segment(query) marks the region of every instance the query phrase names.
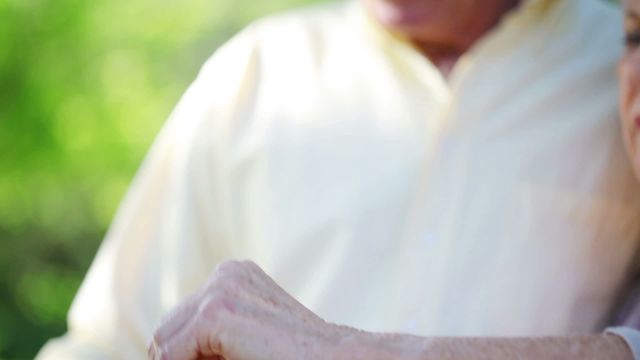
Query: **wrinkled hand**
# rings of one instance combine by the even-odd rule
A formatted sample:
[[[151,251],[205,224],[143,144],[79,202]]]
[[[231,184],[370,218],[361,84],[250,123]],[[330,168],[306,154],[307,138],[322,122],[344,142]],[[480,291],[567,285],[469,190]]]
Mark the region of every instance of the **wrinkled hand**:
[[[228,261],[219,265],[204,287],[173,310],[163,321],[155,333],[153,341],[149,348],[149,359],[170,359],[180,360],[203,359],[252,360],[321,359],[333,358],[340,339],[349,329],[325,322],[290,296],[254,263],[247,261]]]

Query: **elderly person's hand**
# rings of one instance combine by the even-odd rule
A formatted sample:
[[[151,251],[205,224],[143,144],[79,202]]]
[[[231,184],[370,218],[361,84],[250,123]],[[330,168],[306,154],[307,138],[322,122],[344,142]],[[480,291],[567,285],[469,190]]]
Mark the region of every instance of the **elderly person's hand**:
[[[376,360],[399,359],[404,360],[429,359],[448,360],[459,359],[504,360],[517,358],[522,360],[553,359],[578,359],[582,360],[609,359],[631,359],[631,353],[622,339],[614,335],[597,335],[574,337],[523,338],[430,338],[401,334],[370,333],[325,322],[290,296],[254,263],[245,261],[229,261],[220,265],[203,288],[180,305],[166,317],[154,335],[154,340],[149,349],[149,358],[154,359],[188,360],[195,359],[255,360],[323,359]]]
[[[218,266],[204,287],[185,301],[164,319],[154,335],[154,340],[149,349],[149,358],[154,359],[197,359],[202,358],[239,360],[248,359],[256,360],[263,359],[320,359],[335,358],[334,353],[338,351],[339,341],[354,330],[325,322],[298,302],[281,288],[254,263],[247,261],[227,261]]]

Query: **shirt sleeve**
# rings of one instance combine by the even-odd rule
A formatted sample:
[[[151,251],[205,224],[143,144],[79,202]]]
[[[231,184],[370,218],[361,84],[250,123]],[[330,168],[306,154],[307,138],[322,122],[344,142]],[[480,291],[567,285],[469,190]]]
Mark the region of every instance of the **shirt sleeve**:
[[[132,359],[145,357],[147,345],[157,324],[163,315],[183,298],[199,287],[219,261],[235,255],[234,250],[238,245],[232,230],[232,210],[229,204],[230,141],[234,137],[232,124],[236,115],[246,113],[247,95],[255,86],[256,70],[255,51],[250,30],[246,30],[218,50],[207,62],[196,79],[183,96],[157,138],[129,189],[72,305],[68,317],[68,332],[63,337],[49,341],[39,353],[37,359]]]
[[[605,330],[605,333],[614,334],[619,336],[623,339],[630,349],[632,353],[635,360],[640,360],[640,331],[629,327],[610,327]]]

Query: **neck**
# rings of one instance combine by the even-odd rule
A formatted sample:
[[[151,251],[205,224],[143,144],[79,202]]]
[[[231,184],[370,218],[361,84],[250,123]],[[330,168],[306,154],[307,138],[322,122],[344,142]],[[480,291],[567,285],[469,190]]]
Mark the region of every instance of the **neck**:
[[[491,0],[475,13],[473,20],[468,23],[463,25],[462,28],[467,27],[468,31],[457,34],[448,41],[435,41],[429,38],[411,37],[410,39],[422,54],[426,56],[441,72],[446,78],[459,59],[459,58],[471,48],[474,44],[488,33],[492,29],[496,26],[504,15],[520,4],[521,0]]]

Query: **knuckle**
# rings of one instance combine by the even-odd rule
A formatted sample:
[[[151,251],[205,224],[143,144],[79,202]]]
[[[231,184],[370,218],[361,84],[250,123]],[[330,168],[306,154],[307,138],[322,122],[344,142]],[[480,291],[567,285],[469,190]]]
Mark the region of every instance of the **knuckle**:
[[[242,261],[242,265],[246,268],[253,271],[261,269],[260,268],[254,261],[246,259]]]
[[[244,261],[238,260],[226,260],[217,265],[213,275],[210,280],[215,283],[228,281],[233,282],[238,282],[247,277],[247,274],[251,272],[250,265],[247,265]]]
[[[170,357],[168,351],[163,351],[161,348],[158,358],[160,360],[170,360]]]
[[[158,359],[162,359],[166,357],[163,350],[162,342],[162,338],[159,331],[157,330],[153,333],[152,341],[149,345],[147,350],[148,358],[153,360]]]
[[[226,260],[216,265],[216,267],[207,280],[207,287],[215,286],[218,283],[223,279],[230,276],[234,273],[234,265],[229,261],[231,260]]]
[[[163,328],[161,325],[159,328],[155,330],[152,337],[152,341],[149,346],[149,351],[153,351],[157,352],[160,348],[160,347],[163,342],[163,338],[162,333]]]
[[[238,286],[239,280],[237,277],[232,274],[225,273],[223,274],[218,274],[210,278],[206,286],[206,292],[213,294],[219,292],[227,293],[231,293],[235,292],[235,288]]]
[[[246,260],[226,260],[217,265],[213,274],[208,280],[205,287],[208,292],[216,290],[221,290],[226,293],[235,294],[242,291],[243,288],[253,283],[254,274],[261,272],[261,269],[254,262]]]
[[[224,349],[219,329],[209,329],[206,336],[200,336],[195,338],[198,344],[198,348],[202,349],[205,353],[209,354],[213,354],[215,353],[220,354],[224,352]]]
[[[216,271],[214,271],[218,274],[233,273],[239,270],[242,266],[240,261],[236,260],[225,260],[216,266]]]
[[[235,306],[234,303],[234,299],[225,293],[217,291],[207,296],[202,303],[199,310],[200,315],[210,321],[216,322],[235,312],[234,311]]]
[[[223,344],[220,338],[218,337],[214,337],[212,336],[209,341],[209,346],[212,350],[214,352],[220,353],[224,353],[224,349]]]

